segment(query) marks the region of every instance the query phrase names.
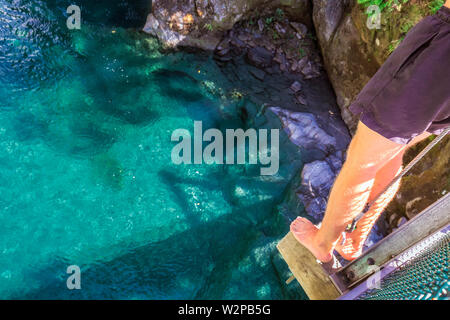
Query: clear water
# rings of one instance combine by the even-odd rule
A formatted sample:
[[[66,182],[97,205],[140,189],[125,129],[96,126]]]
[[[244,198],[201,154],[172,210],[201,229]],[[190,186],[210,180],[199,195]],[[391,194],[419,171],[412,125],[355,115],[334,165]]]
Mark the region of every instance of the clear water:
[[[0,298],[95,298],[99,299],[238,298],[282,299],[287,297],[272,261],[275,243],[286,231],[286,225],[278,216],[276,208],[291,177],[302,163],[284,137],[280,172],[276,177],[260,177],[258,166],[176,166],[171,163],[171,132],[178,128],[193,129],[193,120],[202,120],[204,127],[234,128],[247,126],[239,111],[244,106],[254,108],[249,101],[229,99],[225,93],[233,88],[209,56],[184,53],[160,54],[155,41],[131,28],[143,26],[148,1],[80,1],[82,9],[82,30],[70,32],[66,27],[66,1],[44,1],[0,0],[0,216]],[[66,267],[73,264],[80,266],[82,273],[82,290],[66,289]],[[261,126],[272,126],[267,119],[259,120]]]

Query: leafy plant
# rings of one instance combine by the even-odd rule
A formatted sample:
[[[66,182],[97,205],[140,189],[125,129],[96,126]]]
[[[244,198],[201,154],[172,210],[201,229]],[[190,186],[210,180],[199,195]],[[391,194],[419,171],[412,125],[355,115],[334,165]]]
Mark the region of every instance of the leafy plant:
[[[280,38],[280,36],[277,31],[273,30],[272,32],[272,36],[273,40],[281,39]]]
[[[407,22],[406,22],[401,26],[400,31],[405,34],[414,26],[414,23],[413,23],[409,21]]]
[[[277,8],[275,14],[276,19],[279,21],[281,21],[284,17],[284,12],[281,8]]]
[[[299,57],[300,59],[306,56],[306,53],[304,48],[300,47],[299,50]]]
[[[392,42],[391,43],[388,48],[388,53],[390,54],[399,46],[402,41],[403,41],[404,37],[401,37],[401,38]]]
[[[274,21],[274,17],[267,17],[265,20],[265,22],[266,26],[270,26],[273,22]]]
[[[444,2],[444,0],[433,0],[429,5],[430,10],[432,14],[434,14],[443,6]]]
[[[204,25],[204,29],[205,29],[211,32],[212,30],[213,32],[214,28],[212,24],[210,23]]]

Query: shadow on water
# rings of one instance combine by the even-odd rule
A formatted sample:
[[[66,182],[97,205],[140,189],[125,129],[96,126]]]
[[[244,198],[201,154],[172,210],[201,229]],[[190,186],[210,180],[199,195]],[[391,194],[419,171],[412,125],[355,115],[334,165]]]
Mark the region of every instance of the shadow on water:
[[[65,272],[67,266],[77,262],[61,260],[53,261],[43,268],[30,272],[27,276],[30,281],[36,281],[40,286],[23,295],[17,295],[22,299],[118,299],[122,298],[161,299],[212,299],[221,297],[231,276],[231,272],[245,255],[251,243],[259,235],[259,231],[246,220],[235,218],[237,212],[210,222],[204,223],[186,231],[159,242],[146,245],[132,249],[125,254],[108,261],[103,260],[99,257],[100,262],[81,267],[81,276],[82,290],[67,290],[66,285],[66,280],[68,276]]]
[[[199,82],[193,77],[188,74],[188,73],[177,70],[160,69],[151,73],[154,79],[154,81],[158,84],[161,91],[165,96],[172,97],[176,97],[182,100],[187,103],[191,103],[199,101],[205,98],[201,91],[199,89]]]
[[[18,115],[13,119],[12,123],[12,127],[16,136],[19,141],[23,141],[32,140],[48,135],[49,130],[48,125],[46,122],[36,118],[33,114],[28,112],[25,112]]]

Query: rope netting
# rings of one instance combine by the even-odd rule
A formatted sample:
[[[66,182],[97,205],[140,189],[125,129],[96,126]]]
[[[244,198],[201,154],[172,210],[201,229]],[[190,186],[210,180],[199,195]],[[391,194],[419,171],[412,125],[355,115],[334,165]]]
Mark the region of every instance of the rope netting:
[[[379,286],[366,292],[357,299],[366,300],[450,300],[450,294],[449,262],[450,252],[450,233],[447,234],[437,241],[430,247],[415,254],[405,263],[382,280]]]

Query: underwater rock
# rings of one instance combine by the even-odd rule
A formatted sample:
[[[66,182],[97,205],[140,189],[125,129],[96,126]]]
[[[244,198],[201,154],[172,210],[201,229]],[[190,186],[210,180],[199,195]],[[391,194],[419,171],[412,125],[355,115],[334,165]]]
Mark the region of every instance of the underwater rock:
[[[295,30],[300,37],[300,39],[304,38],[307,34],[308,30],[307,26],[301,23],[294,22],[290,22],[290,26]]]
[[[310,113],[294,112],[276,107],[272,107],[270,110],[277,114],[282,122],[285,130],[288,133],[290,140],[300,147],[307,149],[319,149],[325,154],[331,154],[337,150],[336,138],[326,133],[319,125],[314,115]]]
[[[265,77],[266,73],[263,70],[255,68],[250,68],[249,70],[250,74],[251,74],[257,79],[263,81]]]
[[[271,52],[268,50],[262,47],[256,47],[249,50],[248,51],[247,58],[249,63],[254,66],[259,68],[263,68],[268,67],[271,65],[273,57]]]
[[[295,81],[290,87],[291,90],[295,93],[299,92],[302,88],[301,83],[300,83],[297,81]]]

